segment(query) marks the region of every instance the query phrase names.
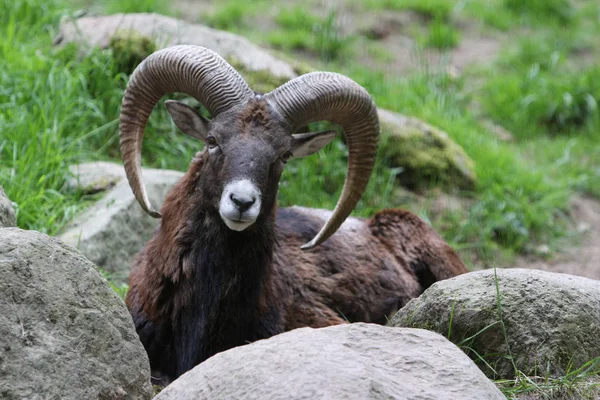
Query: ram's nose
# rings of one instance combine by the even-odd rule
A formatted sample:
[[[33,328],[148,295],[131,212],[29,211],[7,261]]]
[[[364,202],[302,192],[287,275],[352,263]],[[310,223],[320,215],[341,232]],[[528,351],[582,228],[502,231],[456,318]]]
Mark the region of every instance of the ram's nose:
[[[233,230],[240,231],[245,229],[254,223],[260,213],[261,201],[261,193],[254,183],[246,179],[228,183],[225,187],[220,201],[219,208],[220,215],[227,226]]]
[[[236,205],[240,213],[242,213],[249,209],[256,201],[256,197],[254,196],[246,196],[242,194],[230,193],[229,197],[230,197],[231,201]]]

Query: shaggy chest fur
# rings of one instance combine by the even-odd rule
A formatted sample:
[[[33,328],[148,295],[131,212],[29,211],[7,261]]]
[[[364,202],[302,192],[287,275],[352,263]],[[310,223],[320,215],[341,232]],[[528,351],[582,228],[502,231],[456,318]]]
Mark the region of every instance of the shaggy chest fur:
[[[250,228],[249,232],[236,232],[228,231],[207,237],[203,235],[194,241],[185,261],[195,266],[194,276],[183,284],[189,286],[182,291],[189,293],[189,304],[182,309],[174,322],[178,327],[177,331],[180,335],[177,341],[183,345],[179,352],[183,361],[178,372],[185,371],[207,358],[221,351],[267,337],[282,331],[281,319],[277,308],[272,306],[271,300],[273,296],[271,278],[273,243],[272,232]],[[215,243],[216,236],[220,238],[219,243]]]
[[[445,275],[452,276],[466,271],[460,260],[452,261],[452,250],[440,239],[435,237],[431,228],[413,214],[392,210],[379,213],[369,221],[351,218],[327,241],[311,252],[302,251],[299,246],[317,231],[328,216],[327,211],[293,207],[278,210],[275,227],[264,221],[242,232],[233,232],[219,225],[193,224],[198,230],[178,234],[180,254],[174,259],[178,268],[162,268],[173,272],[169,275],[155,275],[152,267],[161,261],[161,253],[151,253],[155,247],[149,246],[141,256],[131,278],[132,285],[127,301],[143,344],[148,352],[154,376],[165,377],[156,383],[167,383],[218,352],[299,327],[320,327],[356,321],[383,323],[398,309],[422,292],[429,283],[420,280],[420,273],[425,270],[436,279]],[[152,286],[153,293],[140,292]]]

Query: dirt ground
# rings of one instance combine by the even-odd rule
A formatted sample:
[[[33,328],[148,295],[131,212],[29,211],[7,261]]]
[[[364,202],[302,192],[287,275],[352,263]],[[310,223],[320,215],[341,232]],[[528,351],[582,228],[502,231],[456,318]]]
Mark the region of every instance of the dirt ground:
[[[343,36],[352,35],[359,41],[353,59],[359,60],[362,64],[395,74],[405,74],[425,65],[432,69],[444,68],[459,73],[469,66],[475,64],[482,64],[493,60],[502,47],[499,38],[482,33],[480,27],[467,21],[458,21],[462,35],[459,45],[455,48],[442,52],[432,49],[416,50],[420,47],[414,37],[422,31],[428,22],[422,15],[409,11],[389,11],[383,14],[379,11],[364,12],[349,2],[342,0],[321,0],[310,3],[313,13],[317,15],[327,15],[331,10],[335,10],[338,29]],[[219,6],[215,0],[176,0],[179,18],[195,23],[201,23]],[[272,18],[280,8],[287,8],[305,4],[302,0],[291,0],[282,5],[274,2],[272,12],[246,17],[246,25],[255,27],[254,32],[269,32],[278,26]],[[375,43],[386,50],[387,56],[385,60],[378,60],[363,43],[364,36],[376,37]],[[311,61],[311,54],[300,50],[297,54]],[[374,41],[370,41],[371,47]]]
[[[592,198],[576,195],[571,202],[572,207],[571,211],[576,231],[582,232],[579,245],[566,249],[556,254],[549,260],[527,257],[520,257],[517,261],[515,267],[540,269],[555,272],[565,273],[587,277],[600,280],[600,201]]]

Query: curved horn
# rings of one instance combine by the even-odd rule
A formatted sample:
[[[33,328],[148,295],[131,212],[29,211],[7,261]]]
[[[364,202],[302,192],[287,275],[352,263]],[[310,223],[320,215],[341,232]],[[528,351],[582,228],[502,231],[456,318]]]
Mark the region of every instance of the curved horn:
[[[374,166],[377,151],[379,131],[379,121],[376,107],[367,91],[351,79],[339,74],[327,72],[315,72],[300,76],[290,81],[264,96],[276,112],[295,129],[312,122],[326,120],[339,124],[343,130],[349,152],[348,171],[341,195],[331,216],[316,236],[301,248],[305,250],[312,249],[327,239],[334,233],[353,210],[364,192]]]
[[[142,179],[141,162],[141,149],[144,130],[151,112],[161,97],[168,93],[181,92],[194,97],[207,109],[213,117],[248,98],[253,93],[240,75],[222,58],[210,50],[199,46],[179,45],[160,50],[147,57],[134,71],[125,90],[120,116],[120,147],[125,170],[130,186],[138,202],[147,213],[156,218],[161,214],[154,210],[150,204]]]

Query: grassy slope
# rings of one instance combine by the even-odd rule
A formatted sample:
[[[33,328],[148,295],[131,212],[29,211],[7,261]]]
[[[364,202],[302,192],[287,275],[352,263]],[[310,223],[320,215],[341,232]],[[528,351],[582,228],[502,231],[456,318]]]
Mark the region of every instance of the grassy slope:
[[[213,26],[238,32],[264,44],[301,57],[313,57],[313,63],[323,69],[341,71],[366,86],[379,106],[420,117],[446,130],[476,162],[480,185],[474,195],[478,200],[471,209],[433,222],[457,248],[474,249],[483,261],[496,259],[499,249],[518,252],[533,251],[541,244],[554,244],[555,238],[564,237],[568,197],[576,190],[600,196],[600,146],[597,114],[595,110],[584,111],[586,124],[571,126],[581,112],[581,102],[597,104],[600,93],[594,86],[596,70],[585,68],[581,79],[573,79],[572,65],[567,62],[573,52],[589,50],[586,46],[598,32],[589,1],[578,8],[572,7],[564,0],[522,2],[510,0],[455,2],[447,0],[390,0],[348,1],[347,7],[355,8],[355,14],[409,10],[421,16],[428,27],[418,29],[404,28],[417,36],[417,42],[425,46],[445,48],[455,46],[460,39],[460,26],[479,24],[479,30],[496,36],[511,35],[515,44],[499,63],[489,68],[469,71],[458,81],[447,76],[429,74],[426,68],[412,76],[400,77],[386,63],[391,57],[381,45],[359,33],[342,34],[336,21],[336,10],[311,12],[304,2],[285,9],[263,0],[250,13],[241,0],[230,0],[217,3],[206,19]],[[357,214],[366,213],[379,207],[402,204],[389,185],[395,172],[380,165]],[[334,200],[311,179],[295,180],[281,191],[282,204],[296,202],[331,207]],[[481,117],[492,120],[515,132],[518,143],[500,143],[480,122]],[[362,64],[365,47],[380,61],[379,68]],[[428,207],[407,205],[424,217],[428,217]],[[265,29],[255,22],[266,20],[268,14],[275,25]],[[318,172],[311,161],[299,169]],[[539,75],[531,74],[537,65],[542,66]],[[330,201],[321,202],[320,192]],[[575,107],[566,100],[575,97]],[[319,7],[320,2],[312,2],[312,8]],[[549,60],[557,58],[553,65],[548,67]],[[334,158],[330,166],[339,165]]]
[[[474,207],[431,221],[455,247],[477,251],[484,261],[493,261],[499,250],[528,251],[565,234],[563,227],[568,198],[575,190],[600,195],[600,139],[596,106],[600,94],[598,69],[577,67],[568,62],[599,29],[587,19],[591,14],[588,3],[557,21],[543,13],[545,3],[531,2],[533,9],[516,9],[510,1],[495,1],[483,8],[480,2],[470,2],[459,10],[446,0],[418,2],[386,0],[374,0],[354,6],[377,9],[411,9],[430,18],[429,25],[443,23],[458,31],[461,19],[480,20],[484,29],[496,32],[508,29],[535,32],[515,41],[497,66],[469,71],[460,79],[425,72],[401,78],[388,69],[360,65],[356,49],[364,45],[374,48],[382,61],[386,59],[385,50],[369,39],[343,35],[337,28],[335,10],[322,18],[299,8],[289,11],[273,9],[271,2],[260,1],[255,12],[272,12],[276,27],[258,36],[245,21],[252,16],[239,12],[244,2],[230,0],[217,7],[210,20],[214,25],[236,30],[293,54],[297,49],[311,57],[320,68],[344,72],[366,87],[380,106],[422,118],[446,130],[476,162],[479,184],[476,192],[461,194],[475,199]],[[56,233],[86,201],[79,194],[63,190],[67,164],[90,159],[118,159],[116,118],[126,76],[109,51],[97,52],[81,60],[73,48],[55,49],[51,47],[52,34],[60,17],[74,8],[60,0],[41,3],[37,0],[0,1],[0,156],[0,183],[19,207],[18,222],[21,227]],[[332,208],[345,176],[345,148],[338,142],[308,160],[292,162],[281,185],[280,203]],[[183,170],[199,145],[179,135],[160,106],[152,116],[145,145],[144,164]],[[394,187],[395,172],[380,164],[356,213],[364,216],[376,209],[400,205],[411,207],[426,219],[430,217],[428,208],[405,203]],[[156,1],[135,2],[106,0],[99,5],[110,12],[157,10]],[[478,122],[483,116],[502,124],[516,135],[517,143],[501,143]]]

